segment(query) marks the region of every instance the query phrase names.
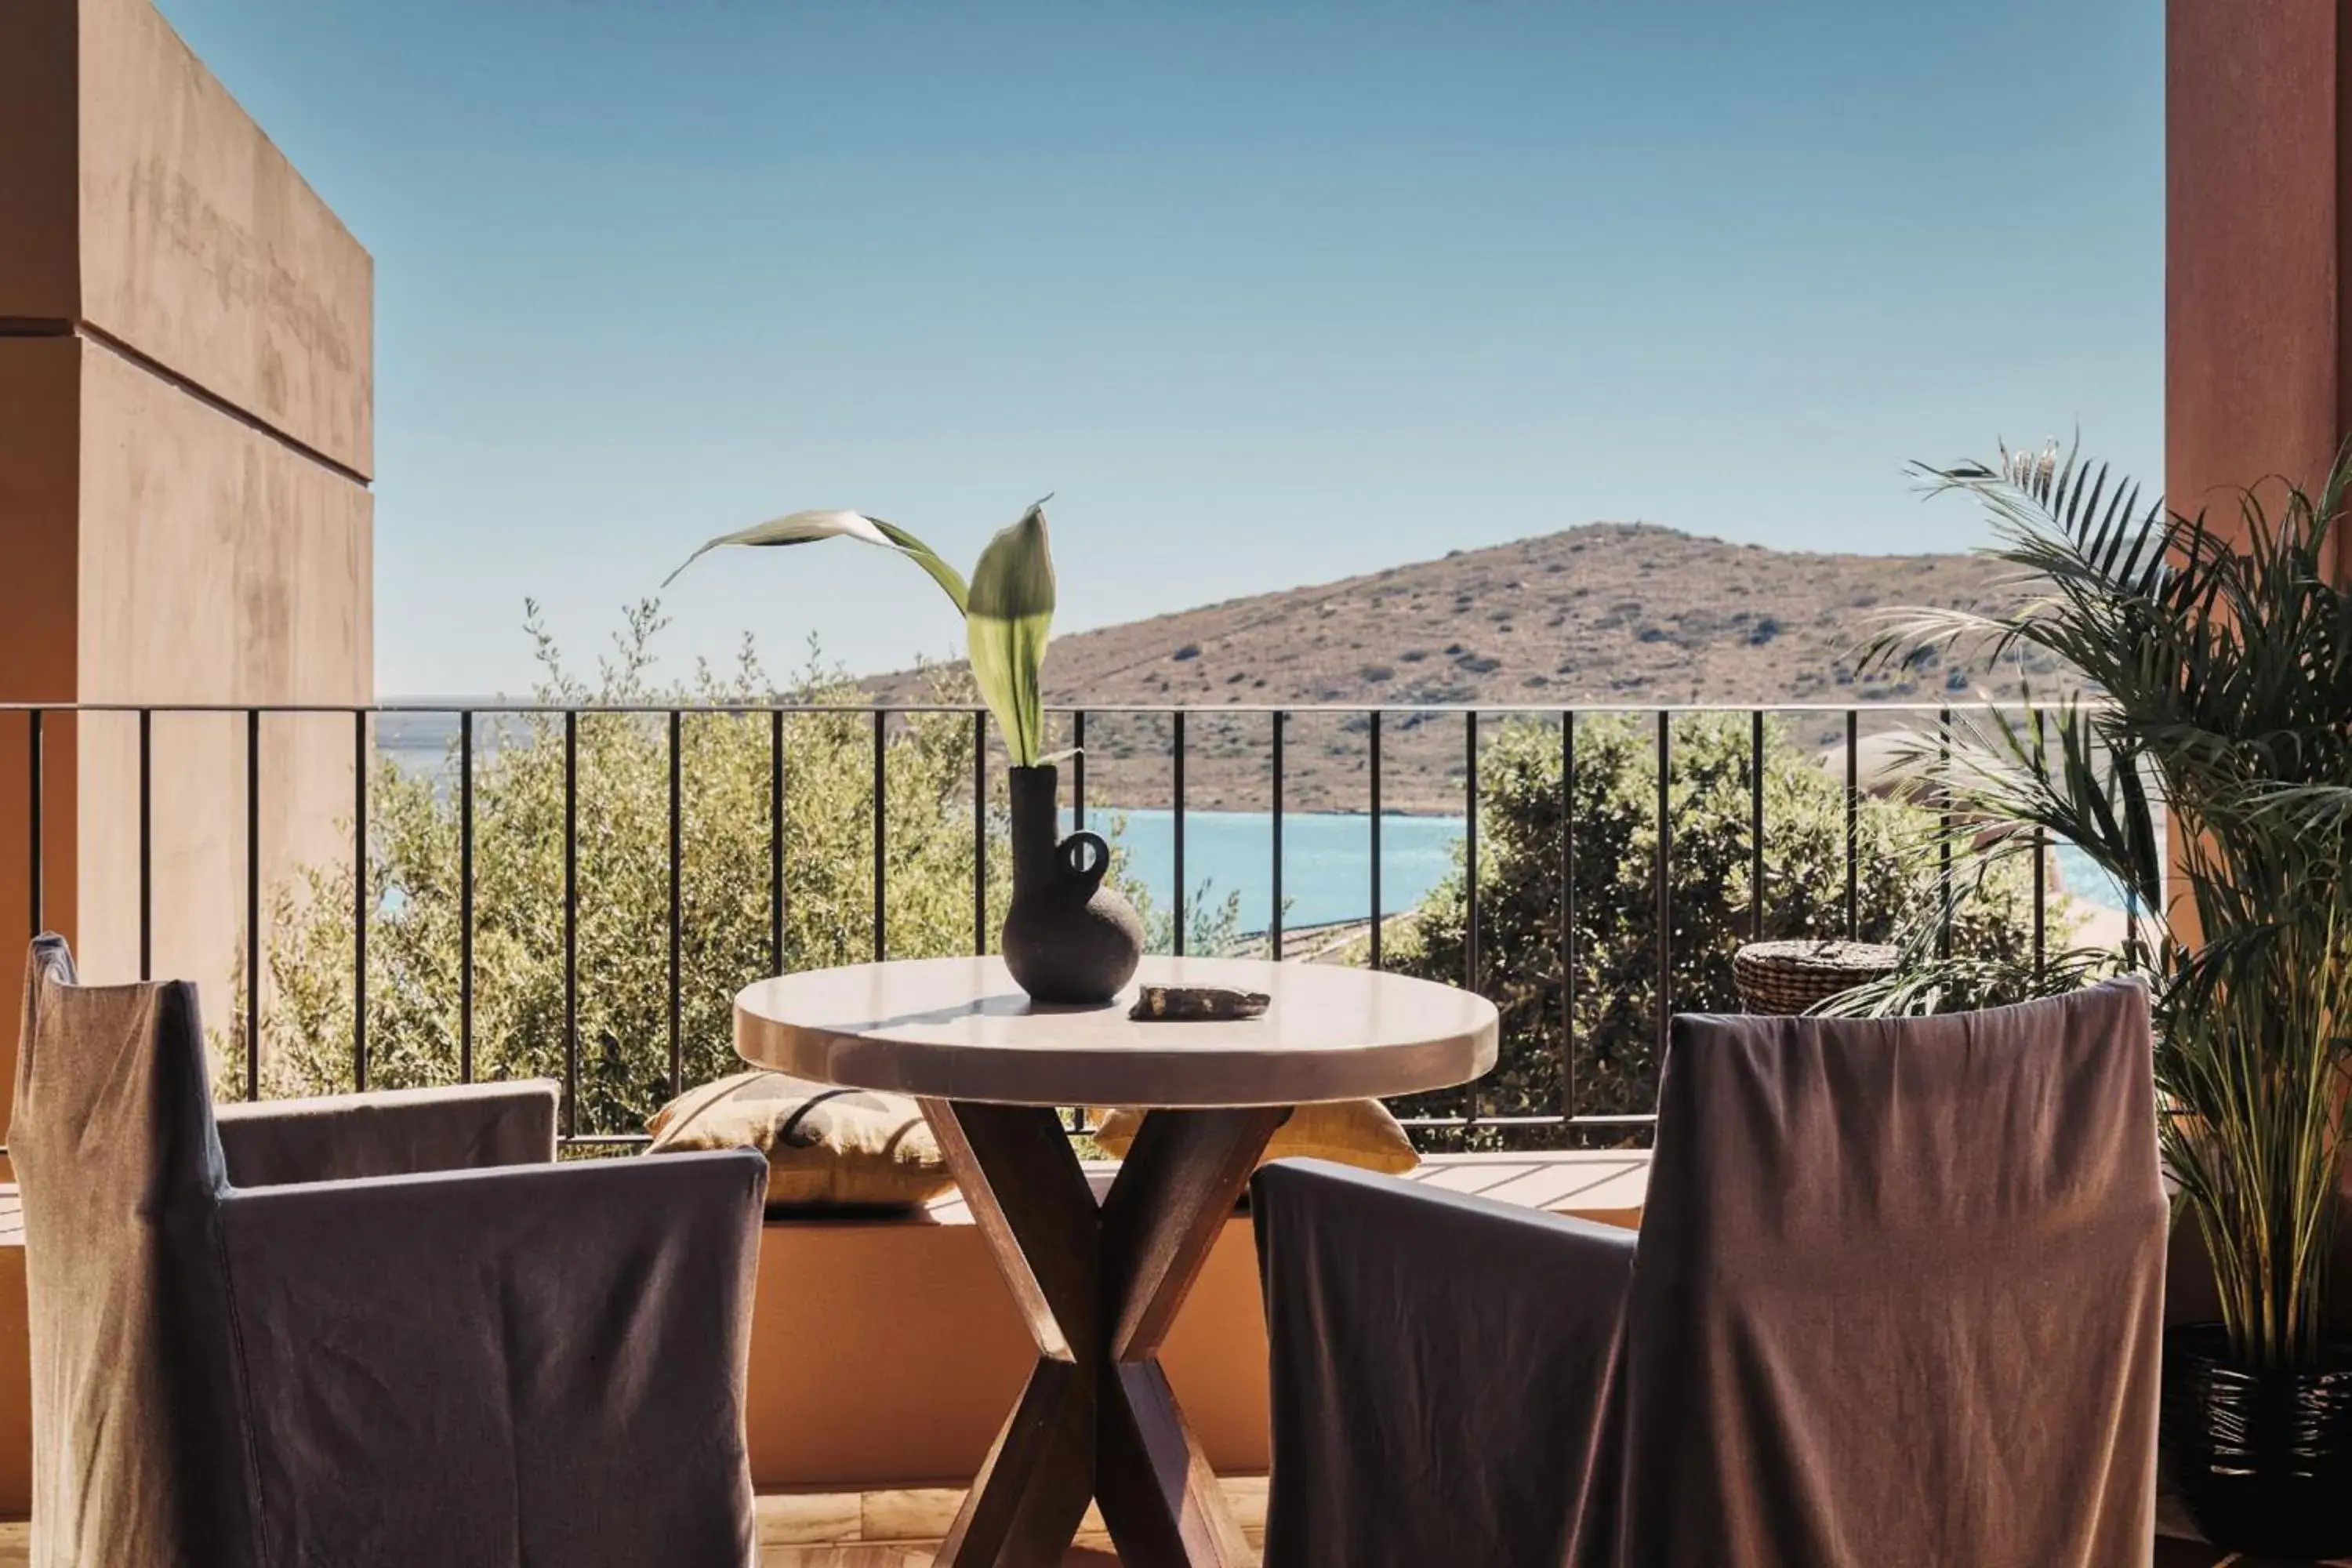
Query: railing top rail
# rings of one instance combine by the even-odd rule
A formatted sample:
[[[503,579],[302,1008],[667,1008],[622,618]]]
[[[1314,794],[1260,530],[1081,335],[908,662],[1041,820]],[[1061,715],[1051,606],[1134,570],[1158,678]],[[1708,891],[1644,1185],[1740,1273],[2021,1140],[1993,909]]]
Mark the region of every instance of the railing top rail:
[[[625,704],[397,700],[366,704],[0,700],[0,712],[339,715],[551,715],[782,714],[797,715],[940,714],[970,715],[987,711],[978,703],[645,702]],[[1842,702],[1684,702],[1645,703],[1559,701],[1545,703],[1082,703],[1045,705],[1050,714],[1164,716],[1175,713],[1302,717],[1412,712],[1489,717],[1622,714],[1843,713],[1851,711],[1922,717],[1969,711],[2031,711],[2037,704],[2017,700],[1895,702],[1864,699]],[[2105,706],[2104,700],[2085,692],[2071,696],[2089,707]]]

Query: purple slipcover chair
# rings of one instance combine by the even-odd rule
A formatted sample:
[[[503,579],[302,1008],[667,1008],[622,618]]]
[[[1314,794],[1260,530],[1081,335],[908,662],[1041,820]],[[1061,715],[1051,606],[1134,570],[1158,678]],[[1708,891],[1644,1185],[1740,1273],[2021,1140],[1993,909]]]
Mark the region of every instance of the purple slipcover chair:
[[[2143,987],[2114,982],[2059,1000],[1903,1022],[1757,1017],[1677,1017],[1664,1060],[1646,1213],[1636,1235],[1313,1163],[1278,1163],[1257,1176],[1253,1197],[1272,1338],[1274,1450],[1265,1568],[1884,1568],[1890,1564],[2094,1568],[2151,1562],[2166,1203],[2158,1164],[2150,1031]]]
[[[765,1163],[750,1152],[555,1165],[553,1085],[533,1082],[214,1109],[194,988],[186,983],[80,987],[64,941],[45,935],[31,947],[9,1151],[21,1186],[31,1328],[33,1426],[32,1568],[638,1568],[645,1564],[741,1568],[757,1553],[742,1421],[750,1307]]]

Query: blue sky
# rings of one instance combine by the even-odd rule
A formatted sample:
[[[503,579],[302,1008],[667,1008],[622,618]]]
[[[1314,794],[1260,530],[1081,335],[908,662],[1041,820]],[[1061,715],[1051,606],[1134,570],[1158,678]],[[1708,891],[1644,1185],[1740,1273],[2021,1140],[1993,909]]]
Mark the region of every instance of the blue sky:
[[[166,14],[374,253],[377,286],[377,668],[383,696],[523,689],[530,680],[525,595],[583,660],[701,537],[801,505],[854,506],[896,519],[963,563],[1031,498],[1053,489],[1065,629],[1113,622],[1602,520],[1635,519],[1791,548],[1921,551],[1978,542],[1966,509],[1917,501],[1902,467],[2071,432],[2150,477],[2161,453],[2161,8],[2144,0],[1979,0],[1962,8],[1867,0],[1588,0],[1550,4],[827,5],[555,0],[161,0]],[[811,637],[855,668],[953,651],[959,632],[943,600],[905,563],[850,546],[712,558],[669,593],[668,670],[756,633],[779,664]]]

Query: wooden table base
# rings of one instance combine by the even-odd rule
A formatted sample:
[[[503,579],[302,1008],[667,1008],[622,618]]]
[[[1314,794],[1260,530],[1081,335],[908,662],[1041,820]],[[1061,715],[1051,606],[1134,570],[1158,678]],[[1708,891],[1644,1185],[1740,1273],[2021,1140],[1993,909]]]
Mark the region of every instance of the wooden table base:
[[[1217,1235],[1286,1111],[1281,1108],[1149,1111],[1107,1197],[1098,1206],[1055,1111],[1045,1109],[924,1100],[923,1110],[1039,1351],[1039,1359],[936,1560],[939,1568],[1028,1568],[1061,1561],[1091,1500],[1097,1500],[1124,1568],[1241,1568],[1252,1559],[1197,1442],[1176,1405],[1158,1352]]]

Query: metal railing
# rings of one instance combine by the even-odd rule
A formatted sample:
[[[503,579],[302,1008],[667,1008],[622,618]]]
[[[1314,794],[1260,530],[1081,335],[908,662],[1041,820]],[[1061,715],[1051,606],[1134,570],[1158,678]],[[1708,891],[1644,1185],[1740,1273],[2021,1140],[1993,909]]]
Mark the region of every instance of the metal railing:
[[[562,756],[562,1141],[570,1145],[633,1144],[643,1138],[581,1131],[580,736],[583,719],[628,715],[667,728],[667,1058],[671,1092],[683,1089],[684,723],[699,715],[767,719],[767,951],[771,973],[784,968],[789,895],[786,860],[787,718],[870,714],[871,956],[888,954],[887,751],[890,722],[915,715],[965,714],[971,727],[971,949],[988,951],[991,815],[986,710],[956,705],[406,703],[259,705],[0,702],[0,721],[21,724],[29,769],[26,817],[30,930],[45,927],[45,742],[53,721],[102,714],[136,716],[139,975],[152,978],[154,929],[153,721],[157,715],[214,715],[241,721],[245,752],[242,989],[236,1004],[245,1042],[242,1094],[260,1098],[263,987],[262,757],[265,720],[344,718],[352,726],[352,1082],[369,1087],[370,783],[377,720],[430,714],[456,720],[458,914],[457,1079],[468,1083],[477,1076],[476,780],[483,721],[515,717],[560,721]],[[1555,1113],[1489,1115],[1473,1085],[1458,1114],[1407,1118],[1415,1128],[1625,1128],[1651,1122],[1649,1114],[1578,1114],[1578,828],[1573,809],[1580,721],[1601,715],[1631,716],[1654,724],[1654,1031],[1662,1051],[1675,1006],[1673,884],[1675,720],[1685,715],[1748,714],[1748,832],[1750,939],[1767,933],[1767,715],[1841,719],[1844,742],[1843,926],[1849,937],[1860,931],[1863,783],[1858,770],[1862,716],[1933,721],[1950,747],[1952,705],[1102,705],[1058,710],[1077,749],[1071,770],[1073,817],[1083,827],[1089,811],[1087,736],[1089,718],[1154,718],[1167,721],[1173,952],[1186,951],[1187,716],[1266,724],[1271,887],[1264,935],[1268,952],[1283,952],[1286,730],[1300,717],[1328,716],[1362,721],[1368,873],[1364,962],[1384,967],[1383,828],[1394,816],[1384,799],[1384,719],[1457,717],[1465,729],[1460,776],[1466,918],[1461,984],[1488,990],[1480,898],[1481,721],[1537,717],[1559,725],[1562,822],[1557,873],[1562,1109]],[[2048,952],[2046,853],[2032,856],[2032,953],[2038,966]],[[1943,942],[1948,946],[1955,869],[1949,837],[1940,847]]]

